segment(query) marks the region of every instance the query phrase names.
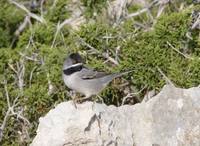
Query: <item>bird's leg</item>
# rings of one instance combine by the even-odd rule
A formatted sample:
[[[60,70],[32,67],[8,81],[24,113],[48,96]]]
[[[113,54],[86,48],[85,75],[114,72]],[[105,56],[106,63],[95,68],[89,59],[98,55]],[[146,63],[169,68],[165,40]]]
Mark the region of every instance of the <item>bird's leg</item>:
[[[72,97],[73,103],[76,109],[77,109],[76,100],[76,94],[74,90],[70,91],[70,96]]]
[[[77,100],[73,99],[73,103],[75,108],[77,109],[76,101]]]
[[[83,102],[91,98],[91,96],[86,96],[78,101]]]

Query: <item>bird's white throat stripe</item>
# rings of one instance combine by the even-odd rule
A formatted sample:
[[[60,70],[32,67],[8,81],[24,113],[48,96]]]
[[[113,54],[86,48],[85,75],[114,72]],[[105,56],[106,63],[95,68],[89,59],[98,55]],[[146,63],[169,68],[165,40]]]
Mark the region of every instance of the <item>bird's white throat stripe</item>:
[[[71,65],[64,69],[64,70],[68,70],[67,69],[79,66],[82,66],[84,64],[82,63],[78,63]]]

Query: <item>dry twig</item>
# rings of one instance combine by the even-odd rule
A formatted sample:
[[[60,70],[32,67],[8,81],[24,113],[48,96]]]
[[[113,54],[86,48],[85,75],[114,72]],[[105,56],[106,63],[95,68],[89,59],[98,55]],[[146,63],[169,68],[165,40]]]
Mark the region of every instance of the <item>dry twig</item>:
[[[149,101],[156,93],[155,89],[152,90],[147,92],[144,97],[142,101],[143,103]]]
[[[188,59],[193,59],[193,58],[181,52],[177,49],[170,43],[167,41],[167,44],[174,50],[180,54],[184,57]]]
[[[173,82],[165,75],[161,69],[157,66],[156,69],[157,67],[157,69],[164,78],[167,84],[171,84],[170,85],[174,86]]]
[[[137,95],[141,93],[146,87],[145,85],[140,91],[133,93],[129,93],[124,97],[123,97],[121,106],[122,105],[124,105],[126,100],[129,98],[133,98],[134,95]]]
[[[95,54],[101,54],[102,56],[103,57],[116,65],[120,65],[119,64],[118,60],[113,59],[115,58],[110,57],[108,53],[107,52],[105,53],[106,52],[102,53],[92,46],[86,42],[79,36],[78,36],[81,43],[90,49],[89,51]]]
[[[3,121],[0,128],[0,143],[3,137],[3,133],[6,126],[7,120],[8,122],[8,118],[11,116],[17,116],[17,118],[21,119],[28,124],[30,124],[30,122],[25,117],[20,114],[22,113],[18,111],[18,112],[15,111],[15,107],[18,105],[17,100],[18,102],[19,95],[15,98],[11,106],[11,103],[7,87],[7,80],[4,80],[4,88],[6,97],[7,103],[8,108],[3,120]]]
[[[130,18],[135,17],[144,13],[144,12],[148,12],[149,10],[150,9],[155,5],[157,4],[159,0],[154,0],[150,5],[134,13],[128,14],[130,15],[127,15],[126,19]]]
[[[193,24],[191,28],[192,30],[198,27],[199,25],[200,27],[200,13],[199,11],[199,15],[195,22]]]
[[[71,23],[71,22],[75,20],[75,18],[70,18],[65,20],[61,23],[59,22],[57,23],[56,32],[54,36],[54,37],[51,47],[52,49],[54,47],[57,36],[62,28],[66,25]]]
[[[15,36],[17,36],[17,37],[22,33],[20,32],[24,32],[23,31],[30,22],[30,16],[28,15],[29,16],[25,16],[24,21],[23,21],[15,32]]]
[[[28,10],[24,5],[20,4],[13,0],[9,0],[10,3],[15,5],[19,8],[26,12],[29,16],[38,21],[44,24],[46,24],[46,22],[44,18],[33,13]]]

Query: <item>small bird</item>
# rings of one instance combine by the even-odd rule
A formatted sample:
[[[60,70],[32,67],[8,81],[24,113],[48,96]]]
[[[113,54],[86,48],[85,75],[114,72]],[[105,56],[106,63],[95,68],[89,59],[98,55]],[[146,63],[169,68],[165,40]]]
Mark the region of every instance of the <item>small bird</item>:
[[[119,73],[108,74],[104,72],[99,72],[92,69],[88,68],[84,66],[84,61],[82,57],[77,53],[71,53],[65,60],[63,66],[63,72],[62,74],[65,85],[76,92],[83,94],[85,97],[82,99],[87,99],[91,97],[93,95],[98,95],[113,79],[121,76],[130,72],[132,71],[130,71]]]

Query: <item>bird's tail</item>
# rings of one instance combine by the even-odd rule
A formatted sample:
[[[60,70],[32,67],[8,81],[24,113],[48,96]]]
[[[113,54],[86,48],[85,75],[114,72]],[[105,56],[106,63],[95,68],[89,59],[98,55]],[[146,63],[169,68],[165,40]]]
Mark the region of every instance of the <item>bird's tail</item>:
[[[110,82],[115,78],[117,78],[127,74],[133,71],[134,70],[130,70],[128,71],[117,73],[111,74],[104,77],[103,77],[101,81],[106,84]]]

